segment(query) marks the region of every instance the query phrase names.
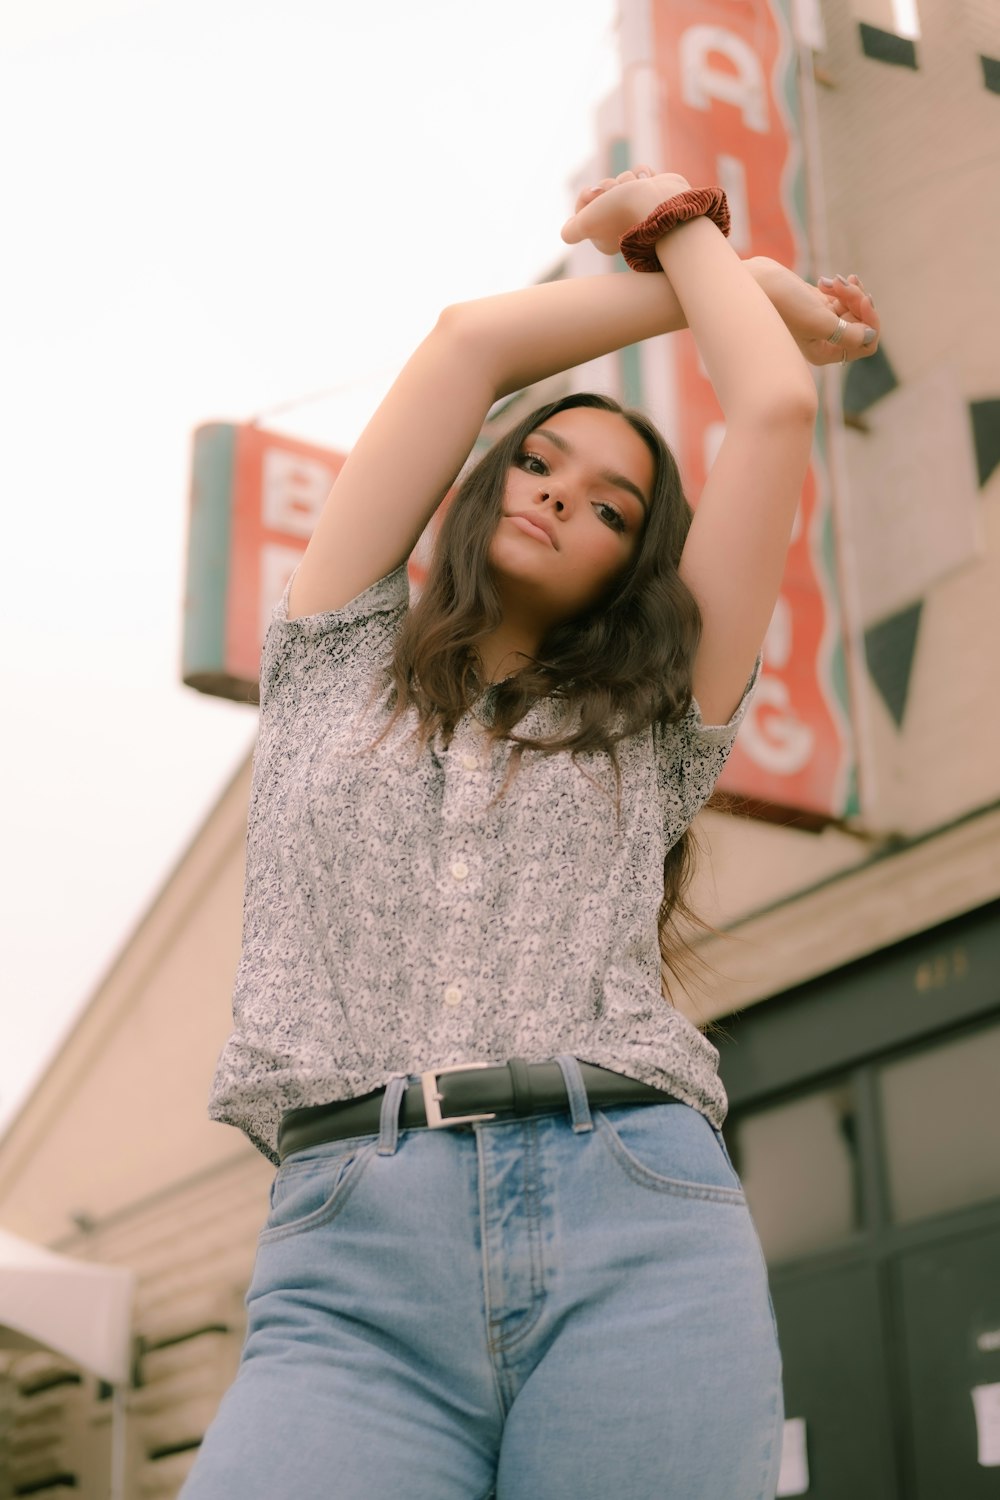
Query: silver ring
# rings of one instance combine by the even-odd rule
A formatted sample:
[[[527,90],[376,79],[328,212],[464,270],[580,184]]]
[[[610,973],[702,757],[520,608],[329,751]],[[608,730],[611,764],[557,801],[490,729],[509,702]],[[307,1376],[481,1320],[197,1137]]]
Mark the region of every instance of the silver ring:
[[[833,345],[838,345],[842,340],[848,325],[846,321],[843,317],[839,317],[837,327],[831,335],[829,335],[826,341]]]

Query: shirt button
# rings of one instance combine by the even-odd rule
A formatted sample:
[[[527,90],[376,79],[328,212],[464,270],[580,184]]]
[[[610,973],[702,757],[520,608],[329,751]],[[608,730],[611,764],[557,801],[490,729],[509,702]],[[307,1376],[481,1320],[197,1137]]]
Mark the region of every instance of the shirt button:
[[[463,880],[469,873],[468,867],[463,861],[455,861],[451,867],[451,873],[456,880]]]
[[[461,762],[464,768],[471,770],[477,769],[478,763],[475,757],[466,754],[461,757]]]
[[[462,991],[458,986],[452,985],[445,989],[443,997],[445,1005],[456,1006],[460,1004],[462,999]]]

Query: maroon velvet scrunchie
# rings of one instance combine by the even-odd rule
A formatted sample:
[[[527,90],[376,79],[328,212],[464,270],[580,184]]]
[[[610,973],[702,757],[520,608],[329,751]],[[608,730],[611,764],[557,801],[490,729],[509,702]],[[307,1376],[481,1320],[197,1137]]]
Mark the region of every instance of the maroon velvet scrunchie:
[[[642,272],[654,272],[662,270],[654,249],[656,243],[677,224],[701,216],[708,216],[727,237],[730,231],[730,216],[726,194],[719,186],[708,188],[687,190],[667,200],[656,208],[646,219],[626,232],[621,238],[619,244],[622,255],[631,269]]]

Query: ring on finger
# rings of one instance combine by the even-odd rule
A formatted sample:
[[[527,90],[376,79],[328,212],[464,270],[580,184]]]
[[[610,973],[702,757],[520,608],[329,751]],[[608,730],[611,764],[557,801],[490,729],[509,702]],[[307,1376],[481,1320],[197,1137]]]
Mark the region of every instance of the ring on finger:
[[[826,341],[832,345],[838,345],[842,341],[848,325],[846,321],[843,317],[838,317],[838,321],[836,329],[828,336]]]

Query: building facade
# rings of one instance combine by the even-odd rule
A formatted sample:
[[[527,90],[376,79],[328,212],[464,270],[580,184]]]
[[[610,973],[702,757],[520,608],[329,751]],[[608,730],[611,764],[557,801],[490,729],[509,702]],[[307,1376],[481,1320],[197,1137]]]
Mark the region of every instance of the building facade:
[[[808,663],[797,657],[800,604],[775,621],[764,652],[774,691],[757,705],[738,811],[705,810],[696,824],[703,851],[693,897],[716,931],[698,939],[702,978],[678,1002],[716,1041],[732,1107],[725,1131],[762,1236],[785,1358],[786,1457],[780,1494],[880,1500],[996,1495],[1000,1478],[1000,827],[1000,685],[994,658],[1000,627],[1000,301],[996,280],[1000,234],[1000,10],[987,0],[835,0],[792,8],[776,0],[628,0],[622,7],[623,85],[598,120],[600,145],[581,182],[659,155],[676,97],[735,136],[770,119],[754,92],[755,52],[739,29],[751,9],[779,40],[762,76],[773,91],[780,66],[797,84],[782,125],[799,173],[782,229],[804,275],[856,271],[875,294],[885,330],[878,357],[825,374],[816,471],[813,590],[825,621]],[[229,1026],[229,996],[238,954],[249,765],[234,779],[0,1146],[0,1224],[64,1253],[132,1268],[138,1276],[133,1383],[127,1395],[129,1495],[158,1500],[175,1496],[240,1354],[247,1286],[272,1169],[239,1135],[209,1123],[204,1111],[211,1071]],[[40,1349],[0,1350],[0,1493],[107,1495],[109,1393],[95,1378]],[[713,420],[703,414],[697,445],[677,387],[682,359],[657,340],[513,398],[492,414],[484,439],[551,394],[593,387],[646,405],[677,445],[693,499]],[[776,748],[789,746],[794,662],[819,684],[838,734],[838,774],[775,794]],[[745,253],[756,252],[756,216],[775,234],[769,199],[753,195],[755,160],[732,148],[709,162],[741,208]],[[584,251],[555,275],[600,269]],[[683,132],[670,165],[687,171]],[[676,40],[669,64],[656,63],[664,38]]]

